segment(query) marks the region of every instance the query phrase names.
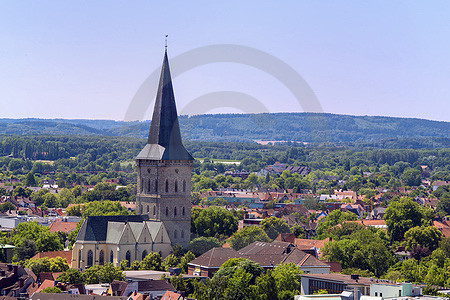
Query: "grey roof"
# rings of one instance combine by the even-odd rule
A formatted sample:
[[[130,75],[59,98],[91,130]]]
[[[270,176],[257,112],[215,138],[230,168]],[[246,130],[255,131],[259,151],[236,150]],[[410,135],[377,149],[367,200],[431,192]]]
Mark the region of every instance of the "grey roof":
[[[128,223],[134,236],[136,240],[138,240],[140,236],[144,226],[144,223],[140,222],[141,223],[131,222],[129,223]]]
[[[121,237],[125,227],[125,223],[123,222],[108,222],[107,225],[107,229],[106,242],[108,243],[112,243],[116,244],[119,243]]]
[[[160,80],[156,97],[151,126],[148,138],[148,145],[138,154],[137,159],[166,160],[193,160],[192,155],[183,147],[181,136],[175,100],[170,72],[169,64],[167,55],[167,51],[165,51],[161,72]]]
[[[124,216],[89,216],[83,223],[82,227],[81,227],[76,240],[85,241],[107,241],[108,222],[123,222],[121,223],[130,222],[143,222],[149,219],[148,215],[128,215]],[[112,236],[111,239],[115,239]]]

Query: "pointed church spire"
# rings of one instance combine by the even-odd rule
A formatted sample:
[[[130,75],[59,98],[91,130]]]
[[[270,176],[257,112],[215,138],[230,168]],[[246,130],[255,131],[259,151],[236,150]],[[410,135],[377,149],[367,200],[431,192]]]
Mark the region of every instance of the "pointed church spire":
[[[193,160],[193,158],[184,147],[182,142],[175,101],[167,53],[167,48],[165,48],[164,58],[163,61],[158,89],[156,97],[152,120],[148,140],[148,145],[154,146],[158,145],[165,148],[155,151],[156,147],[147,147],[149,152],[146,156],[154,156],[156,152],[161,154],[159,160]],[[143,154],[145,147],[138,156],[138,158]]]

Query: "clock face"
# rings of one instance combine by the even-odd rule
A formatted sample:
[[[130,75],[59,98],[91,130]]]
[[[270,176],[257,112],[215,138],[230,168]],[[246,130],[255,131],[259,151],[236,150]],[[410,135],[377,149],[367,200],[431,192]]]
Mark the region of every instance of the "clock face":
[[[148,167],[147,172],[150,173],[151,171],[150,167],[149,169]]]
[[[179,173],[179,170],[177,169],[175,169],[175,173]]]

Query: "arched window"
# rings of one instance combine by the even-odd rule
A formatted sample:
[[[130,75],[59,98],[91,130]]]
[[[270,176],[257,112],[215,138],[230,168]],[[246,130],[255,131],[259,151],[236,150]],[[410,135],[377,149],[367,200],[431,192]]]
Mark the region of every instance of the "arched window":
[[[114,254],[112,250],[110,252],[110,263],[113,263],[114,259]]]
[[[182,207],[182,215],[185,216],[185,207]]]
[[[140,184],[140,188],[141,194],[144,190],[144,181],[142,178]]]
[[[148,254],[146,250],[145,249],[142,253],[142,261]]]
[[[150,210],[150,206],[148,205],[147,205],[147,212],[148,214]]]
[[[93,254],[92,250],[89,250],[87,256],[87,266],[90,267],[93,265]]]
[[[178,183],[179,182],[175,181],[174,190],[176,194],[178,191]]]
[[[183,192],[186,192],[186,182],[187,181],[183,180]]]
[[[151,191],[151,182],[149,179],[148,184],[148,188],[147,186],[148,190],[149,194]]]
[[[155,191],[157,194],[158,190],[158,180],[155,180]]]
[[[143,207],[141,203],[140,208],[140,212],[143,213]]]
[[[156,215],[156,206],[153,206],[153,215]]]
[[[78,252],[78,267],[79,269],[83,266],[81,265],[82,259],[82,253],[80,249]]]
[[[175,206],[174,211],[174,216],[177,216],[177,208]]]
[[[166,180],[165,185],[165,192],[168,193],[169,191],[169,184],[168,180]]]
[[[181,238],[184,238],[184,230],[181,230]]]
[[[166,212],[165,213],[167,217],[169,213],[169,210],[167,206],[166,208]]]
[[[174,232],[174,238],[177,239],[177,238],[178,233],[176,229]]]
[[[131,263],[131,254],[129,250],[126,252],[126,258],[125,258],[128,262],[127,261],[127,266],[130,267]]]
[[[102,249],[99,254],[99,265],[104,265],[104,252]]]

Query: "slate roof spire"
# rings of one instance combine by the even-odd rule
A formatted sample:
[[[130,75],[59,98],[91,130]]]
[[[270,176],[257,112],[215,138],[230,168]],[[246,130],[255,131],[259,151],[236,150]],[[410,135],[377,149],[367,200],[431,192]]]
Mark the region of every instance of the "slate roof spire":
[[[152,120],[147,145],[136,158],[148,159],[169,160],[193,160],[193,158],[183,146],[181,136],[175,100],[172,83],[167,52],[166,47],[163,61],[158,89],[155,102]]]

